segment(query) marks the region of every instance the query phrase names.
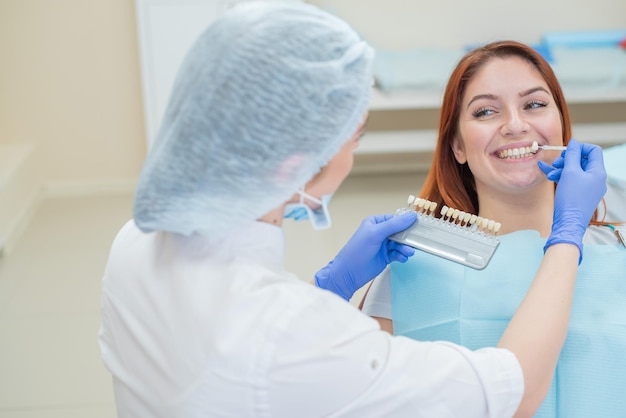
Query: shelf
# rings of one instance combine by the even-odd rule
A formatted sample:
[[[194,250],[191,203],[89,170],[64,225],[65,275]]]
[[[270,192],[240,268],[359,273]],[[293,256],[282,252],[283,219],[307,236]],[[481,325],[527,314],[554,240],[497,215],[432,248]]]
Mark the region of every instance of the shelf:
[[[615,88],[604,87],[588,88],[576,87],[564,88],[565,98],[568,104],[590,104],[605,103],[626,102],[626,86],[613,87]]]
[[[441,89],[417,90],[402,90],[391,92],[384,92],[378,89],[373,89],[370,105],[370,111],[404,110],[411,109],[437,109],[440,107],[443,95],[443,86]],[[568,104],[585,104],[622,102],[626,102],[626,86],[621,86],[616,88],[602,87],[585,88],[581,87],[572,87],[568,88],[564,87],[564,93]]]
[[[434,151],[436,145],[437,135],[437,130],[408,130],[404,131],[393,131],[367,132],[365,136],[361,139],[359,147],[356,149],[355,154],[363,155],[368,154],[397,154],[409,152],[414,152],[421,153]]]
[[[433,90],[409,90],[399,91],[391,93],[382,91],[378,89],[373,89],[370,104],[370,111],[387,110],[420,109],[439,108],[442,100],[443,91]]]
[[[407,130],[405,131],[389,131],[369,132],[365,135],[354,154],[363,155],[398,154],[409,153],[430,153],[434,151],[436,145],[437,135],[437,130]],[[608,146],[626,143],[626,122],[621,123],[600,123],[578,124],[573,125],[573,135],[581,142],[588,142],[603,146]]]

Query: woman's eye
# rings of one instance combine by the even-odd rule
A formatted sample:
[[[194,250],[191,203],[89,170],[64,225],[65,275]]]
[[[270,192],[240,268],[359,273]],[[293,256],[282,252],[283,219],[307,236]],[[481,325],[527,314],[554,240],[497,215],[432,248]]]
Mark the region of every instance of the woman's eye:
[[[477,110],[472,113],[473,117],[478,118],[480,118],[488,116],[494,113],[494,109],[484,107]]]
[[[539,100],[532,100],[526,104],[526,108],[529,109],[533,109],[546,107],[547,105],[547,103]]]

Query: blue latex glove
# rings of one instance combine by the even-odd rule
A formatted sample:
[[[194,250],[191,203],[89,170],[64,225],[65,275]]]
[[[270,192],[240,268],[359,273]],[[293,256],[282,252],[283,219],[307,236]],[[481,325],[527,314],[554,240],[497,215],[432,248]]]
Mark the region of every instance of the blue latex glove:
[[[305,208],[301,207],[299,207],[292,210],[285,214],[284,213],[284,218],[288,218],[293,219],[296,221],[300,221],[307,220],[308,218],[308,213]]]
[[[563,151],[560,157],[554,160],[552,166],[540,161],[538,166],[546,175],[548,179],[557,182],[555,197],[552,230],[544,248],[544,252],[549,246],[559,243],[571,243],[577,245],[580,251],[579,264],[582,260],[583,246],[582,242],[584,234],[594,212],[607,189],[606,183],[607,175],[604,167],[602,150],[599,146],[588,144],[580,144],[573,138],[568,144],[567,150]]]
[[[330,263],[315,274],[315,282],[318,287],[329,290],[348,301],[357,290],[381,273],[388,264],[393,261],[405,262],[416,252],[413,248],[387,239],[390,235],[404,230],[412,225],[417,219],[417,215],[414,211],[398,216],[390,214],[372,216],[365,218],[355,233]]]

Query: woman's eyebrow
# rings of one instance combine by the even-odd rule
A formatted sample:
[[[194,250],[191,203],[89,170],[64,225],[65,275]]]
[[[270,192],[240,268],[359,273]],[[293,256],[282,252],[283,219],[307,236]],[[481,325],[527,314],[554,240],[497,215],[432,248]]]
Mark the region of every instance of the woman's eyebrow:
[[[482,99],[496,100],[498,97],[498,96],[491,94],[479,94],[481,95],[477,95],[472,98],[467,105],[468,108],[473,102],[477,100]]]
[[[533,88],[532,88],[520,93],[519,96],[522,97],[526,96],[538,91],[542,91],[548,94],[550,94],[550,92],[543,87],[542,86],[538,86]]]

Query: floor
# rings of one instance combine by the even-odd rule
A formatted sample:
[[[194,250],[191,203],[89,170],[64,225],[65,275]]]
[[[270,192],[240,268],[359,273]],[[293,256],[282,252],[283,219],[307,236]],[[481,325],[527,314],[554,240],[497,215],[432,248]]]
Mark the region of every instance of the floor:
[[[97,342],[99,322],[100,279],[110,244],[120,226],[131,216],[131,195],[58,198],[44,200],[12,252],[0,257],[0,408],[0,418],[115,418],[115,410],[110,378],[101,360]],[[380,175],[361,175],[349,177],[330,203],[333,227],[325,231],[313,231],[307,222],[287,221],[285,225],[288,246],[286,267],[307,280],[334,256],[366,215],[393,212],[404,204],[408,195],[418,193],[423,177],[415,173]],[[351,303],[358,303],[362,293],[358,293]]]

